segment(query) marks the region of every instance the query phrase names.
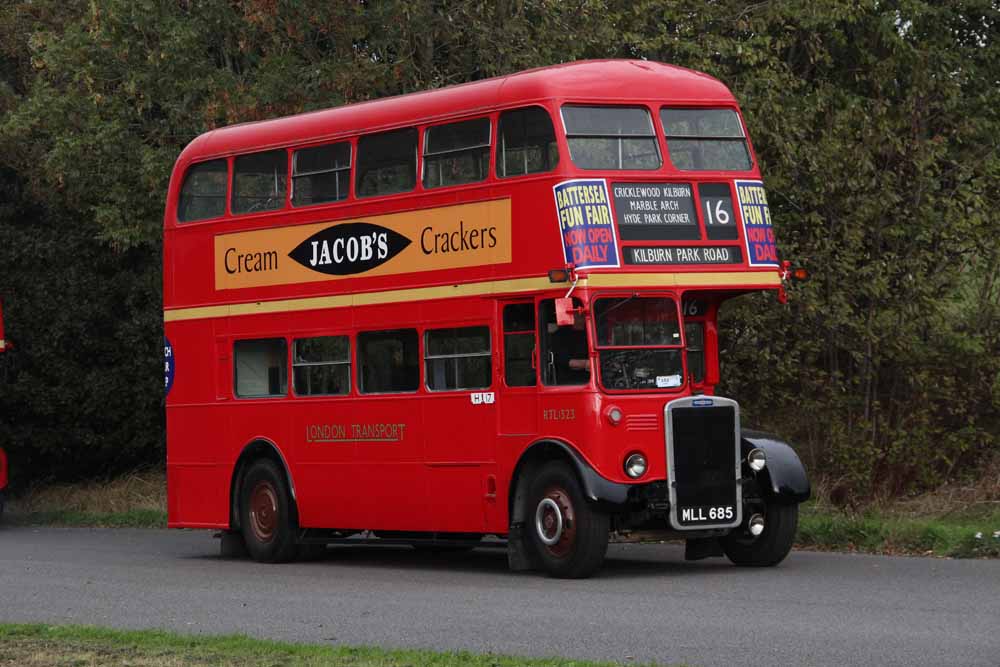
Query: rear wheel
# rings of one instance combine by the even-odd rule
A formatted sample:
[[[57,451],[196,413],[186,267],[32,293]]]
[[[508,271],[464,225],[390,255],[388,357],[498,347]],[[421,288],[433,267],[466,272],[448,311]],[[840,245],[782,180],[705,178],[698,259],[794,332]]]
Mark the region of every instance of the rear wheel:
[[[746,534],[740,529],[735,530],[721,540],[723,549],[730,561],[737,565],[765,567],[777,565],[787,556],[792,547],[796,533],[798,518],[798,505],[782,505],[773,503],[766,506],[764,513],[764,528],[762,533],[755,538]]]
[[[530,482],[526,515],[529,543],[540,565],[552,576],[562,578],[580,578],[589,576],[602,566],[608,544],[610,522],[607,514],[597,511],[586,501],[576,476],[569,466],[563,462],[553,461],[543,465]]]
[[[241,528],[247,550],[253,559],[262,562],[286,562],[294,559],[297,553],[295,534],[297,527],[291,500],[284,474],[272,460],[262,459],[251,464],[244,477],[241,489]]]

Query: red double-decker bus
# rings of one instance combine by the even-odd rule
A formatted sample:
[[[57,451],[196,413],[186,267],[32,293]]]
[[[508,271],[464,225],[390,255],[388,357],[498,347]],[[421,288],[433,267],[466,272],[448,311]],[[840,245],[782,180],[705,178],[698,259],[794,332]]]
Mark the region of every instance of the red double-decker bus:
[[[713,395],[719,377],[717,314],[724,301],[757,290],[781,291],[782,279],[762,179],[735,99],[720,81],[687,69],[642,61],[591,61],[555,66],[448,88],[215,130],[196,138],[180,155],[171,178],[165,215],[164,296],[169,526],[222,529],[224,550],[241,542],[258,561],[286,561],[309,545],[375,540],[451,547],[504,546],[512,569],[540,569],[562,577],[588,576],[600,567],[610,539],[684,538],[691,558],[724,554],[740,565],[772,565],[786,557],[795,534],[798,504],[810,495],[806,474],[791,448],[777,438],[742,429],[737,401]]]

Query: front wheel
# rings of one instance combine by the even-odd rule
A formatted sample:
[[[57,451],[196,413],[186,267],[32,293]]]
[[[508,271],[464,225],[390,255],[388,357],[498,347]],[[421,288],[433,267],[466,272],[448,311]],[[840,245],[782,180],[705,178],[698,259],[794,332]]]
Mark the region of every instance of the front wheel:
[[[599,569],[602,564],[607,550],[610,524],[608,515],[594,509],[584,498],[582,490],[575,474],[566,463],[554,461],[545,464],[534,476],[530,483],[526,516],[530,546],[542,566],[551,576],[561,578],[581,578],[589,576]]]
[[[283,473],[272,460],[262,459],[252,463],[244,476],[240,495],[241,529],[247,550],[255,561],[272,563],[289,561],[295,558],[298,550],[295,539],[296,523],[290,494]]]
[[[721,540],[724,552],[731,562],[740,566],[751,566],[764,567],[777,565],[787,556],[792,547],[797,530],[798,516],[798,505],[781,505],[772,503],[766,506],[764,513],[764,528],[762,533],[755,538],[743,532],[741,528],[736,529]]]

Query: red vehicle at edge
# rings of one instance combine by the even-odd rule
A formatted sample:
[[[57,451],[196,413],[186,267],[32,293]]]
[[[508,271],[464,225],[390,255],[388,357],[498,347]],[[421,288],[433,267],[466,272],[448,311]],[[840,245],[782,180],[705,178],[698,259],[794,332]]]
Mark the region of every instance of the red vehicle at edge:
[[[8,465],[6,452],[0,447],[0,517],[2,517],[6,501],[7,488],[8,484]],[[0,353],[7,351],[11,346],[5,337],[3,319],[3,303],[0,299]]]
[[[751,291],[783,289],[764,186],[735,98],[718,80],[687,69],[641,61],[591,61],[549,67],[459,86],[216,130],[195,139],[180,155],[171,178],[165,215],[164,292],[169,526],[222,529],[224,550],[240,540],[258,561],[289,561],[304,545],[373,540],[440,545],[506,547],[512,569],[542,569],[555,576],[584,577],[600,568],[609,539],[686,538],[689,558],[726,554],[735,564],[774,565],[787,555],[797,526],[797,505],[811,493],[805,471],[792,449],[777,438],[741,428],[737,402],[713,395],[719,376],[717,317],[722,302]]]

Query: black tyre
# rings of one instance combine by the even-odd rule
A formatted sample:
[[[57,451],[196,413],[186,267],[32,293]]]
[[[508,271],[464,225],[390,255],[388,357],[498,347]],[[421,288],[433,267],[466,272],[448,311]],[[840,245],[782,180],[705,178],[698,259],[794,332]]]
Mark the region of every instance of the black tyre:
[[[764,514],[764,530],[758,537],[754,538],[744,532],[742,528],[738,528],[721,540],[723,549],[730,561],[739,566],[751,566],[764,567],[777,565],[787,556],[792,547],[797,530],[798,516],[798,505],[782,505],[773,503],[766,506]]]
[[[525,517],[527,540],[538,564],[551,576],[561,578],[581,578],[589,576],[601,567],[607,550],[610,524],[608,515],[594,509],[585,499],[580,485],[574,472],[566,463],[554,461],[543,465],[529,482]]]
[[[285,477],[282,470],[272,460],[262,459],[251,463],[242,481],[240,497],[240,512],[241,528],[247,551],[254,560],[267,563],[286,562],[294,559],[298,552],[296,541],[297,521]]]

